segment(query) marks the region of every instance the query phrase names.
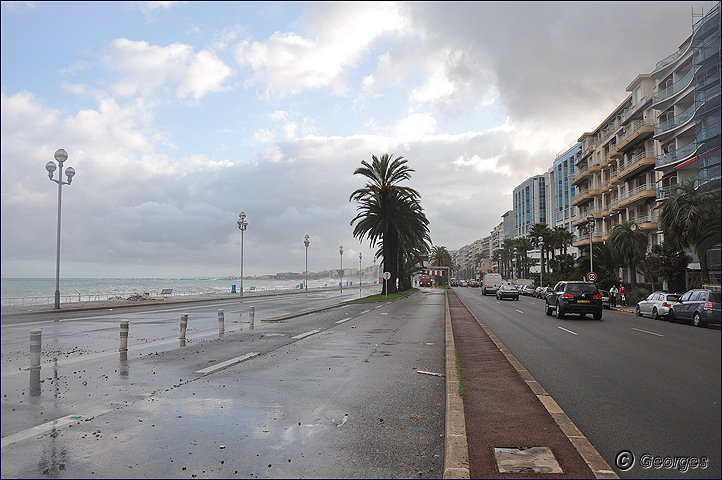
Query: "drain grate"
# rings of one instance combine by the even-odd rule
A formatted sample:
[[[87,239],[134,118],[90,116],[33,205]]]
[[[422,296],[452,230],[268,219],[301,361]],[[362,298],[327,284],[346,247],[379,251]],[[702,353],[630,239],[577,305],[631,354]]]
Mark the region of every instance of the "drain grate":
[[[515,447],[513,448],[495,448],[494,451],[498,469],[500,473],[564,473],[556,459],[550,448],[546,447]]]

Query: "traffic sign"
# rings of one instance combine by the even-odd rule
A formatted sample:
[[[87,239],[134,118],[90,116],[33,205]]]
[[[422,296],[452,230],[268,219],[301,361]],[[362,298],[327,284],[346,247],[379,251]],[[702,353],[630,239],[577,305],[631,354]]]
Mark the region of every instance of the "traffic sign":
[[[587,281],[593,283],[597,281],[597,274],[593,272],[589,272],[586,276]]]
[[[385,280],[389,280],[391,277],[391,273],[389,272],[385,272],[383,273],[383,277]]]

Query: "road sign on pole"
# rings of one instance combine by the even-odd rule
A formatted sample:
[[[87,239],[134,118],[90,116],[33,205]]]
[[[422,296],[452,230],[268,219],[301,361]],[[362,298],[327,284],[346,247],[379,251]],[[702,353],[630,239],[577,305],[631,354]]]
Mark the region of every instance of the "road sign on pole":
[[[587,281],[593,283],[597,281],[597,274],[593,272],[589,272],[586,276]]]

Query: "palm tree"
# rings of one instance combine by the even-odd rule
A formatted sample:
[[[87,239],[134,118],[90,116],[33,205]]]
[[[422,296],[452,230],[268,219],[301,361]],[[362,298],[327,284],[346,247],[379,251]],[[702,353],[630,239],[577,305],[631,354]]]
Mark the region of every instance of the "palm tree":
[[[433,246],[431,249],[431,254],[430,259],[431,265],[436,266],[450,266],[452,262],[451,256],[449,252],[445,246]]]
[[[631,288],[636,287],[636,270],[635,266],[638,260],[644,259],[649,241],[648,235],[642,230],[636,222],[632,221],[627,221],[614,226],[610,234],[609,242],[612,252],[619,259],[621,263],[629,267]]]
[[[373,155],[371,164],[365,161],[361,162],[362,166],[354,170],[354,175],[361,175],[367,178],[367,184],[351,194],[349,201],[355,200],[359,203],[357,216],[350,223],[355,226],[352,234],[362,240],[366,237],[372,246],[380,244],[385,269],[391,274],[390,280],[384,287],[385,294],[387,285],[389,293],[397,292],[397,280],[402,259],[400,255],[404,250],[408,251],[411,246],[419,246],[429,240],[428,229],[428,222],[419,203],[420,196],[417,191],[409,187],[398,185],[404,181],[409,180],[413,170],[406,165],[407,161],[401,157],[396,158],[385,154],[378,158]]]
[[[683,184],[677,185],[676,190],[664,199],[659,217],[662,229],[666,241],[681,249],[692,248],[699,258],[703,284],[707,282],[709,275],[705,252],[715,245],[720,243],[720,192],[712,194],[701,192],[695,188],[694,179]]]
[[[542,277],[544,273],[545,257],[545,252],[549,252],[550,246],[553,252],[552,234],[552,230],[544,223],[536,223],[529,229],[529,234],[531,241],[534,246],[539,247],[539,237],[543,238],[543,247],[540,252],[540,269],[541,267]]]

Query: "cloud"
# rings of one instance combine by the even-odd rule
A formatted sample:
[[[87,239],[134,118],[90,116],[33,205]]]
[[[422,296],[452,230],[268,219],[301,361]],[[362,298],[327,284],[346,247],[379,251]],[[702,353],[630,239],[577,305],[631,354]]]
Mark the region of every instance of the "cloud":
[[[120,73],[121,78],[113,83],[112,89],[114,94],[125,97],[138,95],[149,96],[169,88],[174,89],[178,98],[192,97],[197,100],[209,93],[223,91],[225,82],[232,74],[232,70],[212,53],[205,50],[195,53],[189,44],[173,43],[165,47],[150,44],[144,41],[132,41],[121,37],[112,42],[106,53],[105,62],[109,70]]]
[[[377,39],[385,35],[402,32],[406,25],[406,18],[401,13],[398,6],[392,3],[361,2],[357,3],[327,3],[320,5],[310,4],[305,23],[307,34],[292,32],[276,32],[265,41],[244,41],[236,47],[236,59],[240,65],[251,67],[255,74],[255,81],[262,81],[265,85],[265,95],[275,94],[280,96],[295,95],[305,91],[326,88],[336,95],[344,94],[347,90],[346,73],[354,67]]]

